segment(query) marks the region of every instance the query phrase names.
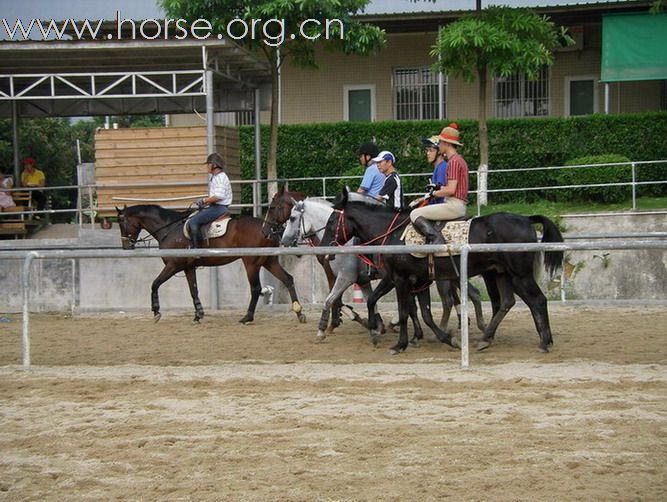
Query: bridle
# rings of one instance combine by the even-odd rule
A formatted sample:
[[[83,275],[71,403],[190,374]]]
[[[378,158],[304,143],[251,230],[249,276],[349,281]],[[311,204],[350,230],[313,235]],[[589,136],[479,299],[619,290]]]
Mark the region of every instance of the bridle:
[[[307,231],[306,232],[304,215],[305,211],[305,206],[302,202],[298,202],[294,207],[300,214],[299,218],[300,218],[299,224],[301,237],[303,241],[305,241],[312,245],[313,241],[319,242],[317,235],[320,231],[325,229],[327,226],[326,222],[322,227]]]
[[[409,215],[407,215],[402,221],[396,222],[402,214],[397,212],[385,232],[359,245],[364,246],[370,245],[382,239],[381,245],[385,245],[390,235],[400,228],[406,226],[410,220]],[[346,225],[346,216],[344,210],[334,210],[338,215],[333,244],[336,245],[341,245],[348,241],[349,241]],[[339,237],[341,233],[344,240],[342,242]]]
[[[150,247],[150,242],[157,239],[154,238],[152,234],[156,234],[162,230],[171,226],[177,223],[180,223],[188,219],[191,216],[188,214],[178,218],[159,227],[147,236],[140,239],[137,238],[143,227],[139,224],[139,229],[135,237],[131,237],[126,227],[127,223],[127,217],[124,213],[119,215],[119,226],[121,230],[121,243],[127,242],[130,247],[127,249],[135,249],[138,243],[146,244],[146,247]]]
[[[276,206],[272,203],[270,204],[262,223],[262,230],[265,236],[270,239],[277,239],[282,234],[282,230],[284,227],[284,221],[282,223],[275,218],[273,213],[281,211],[291,210],[285,201],[281,200]]]

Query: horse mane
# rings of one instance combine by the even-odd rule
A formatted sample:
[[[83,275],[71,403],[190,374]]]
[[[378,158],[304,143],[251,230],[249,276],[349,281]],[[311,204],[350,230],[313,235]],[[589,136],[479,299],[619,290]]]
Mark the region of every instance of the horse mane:
[[[401,214],[409,214],[411,210],[410,208],[405,208],[400,211],[396,211],[393,207],[388,206],[374,197],[358,192],[349,192],[347,200],[347,204],[359,204],[373,211],[385,211],[392,214],[400,213]]]
[[[333,203],[323,198],[317,197],[308,197],[303,201],[313,202],[319,204],[324,205],[328,207],[333,207]]]
[[[128,217],[134,215],[141,213],[149,214],[152,213],[157,215],[160,219],[168,221],[183,217],[191,212],[190,210],[179,211],[162,207],[154,204],[146,204],[140,205],[130,206],[126,208],[125,213]]]

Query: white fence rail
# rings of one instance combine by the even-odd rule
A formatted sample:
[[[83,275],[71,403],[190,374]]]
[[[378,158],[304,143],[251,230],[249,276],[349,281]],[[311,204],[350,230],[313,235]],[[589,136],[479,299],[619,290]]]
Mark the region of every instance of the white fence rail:
[[[366,245],[344,247],[280,248],[191,249],[177,250],[146,249],[126,250],[113,249],[65,250],[14,250],[0,252],[0,259],[23,259],[22,279],[23,293],[22,363],[24,368],[30,368],[30,278],[32,262],[37,259],[53,259],[74,258],[79,259],[128,258],[228,256],[270,256],[336,254],[366,254],[369,249]],[[572,243],[481,244],[455,245],[446,246],[453,252],[460,253],[461,325],[461,368],[469,368],[468,299],[468,259],[470,253],[491,252],[559,251],[580,250],[614,250],[659,249],[667,250],[667,239],[634,241],[602,240]],[[402,254],[414,252],[435,252],[442,251],[442,245],[430,245],[420,246],[408,245],[406,246],[373,246],[373,252],[383,254]]]
[[[663,173],[667,173],[667,160],[648,161],[568,166],[560,166],[488,170],[486,194],[540,191],[554,191],[574,189],[590,189],[604,187],[631,187],[632,209],[637,209],[637,192],[640,187],[667,184],[667,179],[647,181],[637,181],[637,171],[643,167],[664,166]],[[492,178],[498,175],[515,172],[527,172],[598,168],[600,167],[623,168],[631,167],[631,177],[625,182],[581,184],[577,185],[553,185],[513,188],[492,188]],[[308,195],[330,199],[335,198],[339,192],[332,187],[339,185],[342,180],[358,184],[361,180],[361,176],[326,176],[324,177],[301,177],[264,180],[231,180],[232,184],[253,186],[252,193],[262,193],[254,187],[264,187],[270,183],[283,184],[288,187],[307,182],[317,183],[320,188],[319,193],[308,193]],[[101,210],[114,209],[110,207],[99,207],[94,203],[92,206],[67,209],[49,209],[38,211],[14,212],[13,214],[32,215],[36,214],[49,215],[68,213],[77,215],[79,224],[83,224],[84,216],[88,216],[92,226],[94,222],[94,216]],[[95,201],[94,194],[99,185],[72,185],[37,188],[16,188],[7,191],[19,191],[40,190],[49,195],[59,192],[75,190],[85,196],[87,201]],[[113,189],[128,188],[201,186],[201,181],[195,182],[162,182],[114,184]],[[235,208],[253,208],[255,216],[261,214],[261,208],[268,207],[268,202],[254,201],[252,202],[231,204]],[[477,215],[481,214],[479,178],[479,172],[473,169],[469,174],[477,176],[478,186],[470,192],[477,195]],[[401,173],[401,177],[429,179],[432,173],[424,172],[422,173]],[[420,192],[410,192],[405,194],[406,197],[415,197],[424,194]],[[180,207],[185,208],[191,206],[185,199]],[[193,193],[192,200],[200,196]]]

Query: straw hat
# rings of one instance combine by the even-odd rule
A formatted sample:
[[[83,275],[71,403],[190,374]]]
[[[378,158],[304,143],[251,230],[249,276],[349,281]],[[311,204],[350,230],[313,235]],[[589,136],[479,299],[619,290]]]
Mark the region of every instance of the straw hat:
[[[450,123],[449,126],[445,127],[441,132],[438,138],[442,141],[456,145],[461,146],[463,144],[459,142],[460,134],[456,123]]]

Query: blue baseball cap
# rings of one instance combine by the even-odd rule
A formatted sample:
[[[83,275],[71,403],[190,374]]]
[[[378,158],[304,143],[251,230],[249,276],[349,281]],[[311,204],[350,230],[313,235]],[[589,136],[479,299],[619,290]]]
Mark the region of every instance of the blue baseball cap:
[[[389,151],[381,151],[378,156],[372,159],[373,162],[378,162],[382,160],[387,160],[393,162],[391,163],[395,163],[395,158],[393,154]]]

